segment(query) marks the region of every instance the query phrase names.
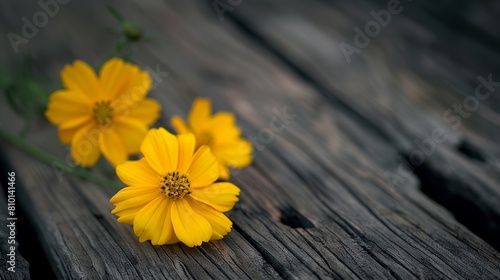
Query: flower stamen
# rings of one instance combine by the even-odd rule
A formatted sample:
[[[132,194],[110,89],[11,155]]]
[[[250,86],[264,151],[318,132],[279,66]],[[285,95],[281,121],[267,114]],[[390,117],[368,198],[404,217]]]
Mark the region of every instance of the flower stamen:
[[[182,198],[187,194],[191,193],[190,190],[190,181],[188,175],[182,174],[176,171],[174,172],[169,172],[164,175],[159,177],[160,184],[160,188],[163,193],[170,198],[176,200]]]
[[[113,113],[113,109],[111,106],[111,101],[102,101],[100,102],[96,102],[94,106],[93,113],[94,118],[98,124],[102,126],[107,125],[111,122]]]

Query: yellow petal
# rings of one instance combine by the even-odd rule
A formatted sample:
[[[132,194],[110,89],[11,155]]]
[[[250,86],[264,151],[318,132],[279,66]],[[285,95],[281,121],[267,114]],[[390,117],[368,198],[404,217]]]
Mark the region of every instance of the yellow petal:
[[[128,197],[127,194],[126,192],[114,199],[115,202],[122,198],[121,196],[123,195],[127,196],[127,199],[116,203],[116,207],[112,211],[112,213],[119,216],[127,214],[131,214],[130,210],[135,210],[138,208],[144,207],[146,205],[157,198],[164,197],[163,193],[158,189],[151,188],[144,191],[139,195],[131,197]],[[134,186],[129,188],[135,188]]]
[[[188,170],[190,166],[194,151],[195,145],[195,138],[193,134],[182,134],[184,135],[179,135],[177,136],[179,144],[179,155],[178,170],[183,174],[185,174]]]
[[[49,98],[49,103],[45,115],[52,124],[59,125],[63,123],[87,116],[90,117],[92,116],[92,103],[82,94],[77,91],[67,90],[60,90],[51,94]]]
[[[212,121],[212,126],[229,128],[235,126],[235,118],[233,114],[232,113],[224,112],[219,112],[215,114],[214,115]]]
[[[196,98],[194,102],[190,111],[188,121],[190,126],[196,131],[202,129],[207,126],[210,119],[211,109],[211,104],[209,99],[201,98]]]
[[[146,135],[148,130],[146,124],[136,120],[132,119],[128,119],[124,120],[117,120],[114,122],[115,126],[114,129],[120,136],[127,150],[128,154],[136,154],[140,152],[140,146]]]
[[[119,223],[133,225],[133,222],[137,213],[141,210],[143,206],[141,206],[139,207],[130,209],[117,213],[114,214],[118,216],[117,222],[118,221]]]
[[[160,174],[173,171],[177,169],[178,159],[178,142],[177,137],[168,132],[163,127],[158,129],[151,129],[147,134],[141,146],[141,151],[146,159],[153,169],[155,169]]]
[[[122,92],[128,87],[131,81],[130,76],[132,74],[126,66],[122,59],[117,58],[113,58],[106,62],[101,69],[99,77],[100,82],[102,86],[104,97],[105,95],[106,99],[113,100]]]
[[[172,222],[175,233],[178,239],[189,247],[198,246],[202,244],[202,242],[209,242],[213,232],[210,223],[202,216],[196,213],[185,199],[180,199],[175,201],[172,210]]]
[[[180,241],[174,233],[172,236],[165,244],[174,244],[180,242]]]
[[[160,116],[160,111],[161,107],[158,102],[150,98],[146,98],[138,103],[133,107],[129,110],[128,114],[122,114],[127,120],[131,118],[139,121],[144,124],[148,126],[154,123]]]
[[[214,155],[217,159],[220,159],[228,165],[228,166],[240,168],[248,166],[252,161],[252,145],[247,140],[243,139],[239,139],[231,144],[213,146],[212,151]]]
[[[79,130],[88,124],[92,121],[91,117],[89,115],[85,115],[80,117],[79,117],[65,122],[58,127],[59,137],[62,143],[67,144],[71,143],[71,140],[78,130]]]
[[[220,239],[229,232],[231,231],[232,223],[230,219],[222,213],[209,206],[205,204],[188,197],[187,200],[192,208],[196,212],[202,216],[211,224],[213,231],[212,235],[211,240],[216,240]]]
[[[122,164],[118,165],[116,169],[117,175],[121,181],[127,185],[140,186],[158,186],[158,178],[159,174],[148,163],[145,158],[135,161],[128,161]]]
[[[84,94],[91,100],[97,100],[102,98],[102,91],[98,80],[94,70],[87,64],[84,61],[76,60],[73,65],[66,65],[61,74],[62,81],[64,86],[68,89],[74,90],[78,90]]]
[[[92,117],[89,115],[82,115],[82,116],[74,118],[70,120],[66,121],[59,126],[60,129],[70,129],[84,126],[92,120]]]
[[[111,203],[117,205],[122,202],[129,200],[138,198],[144,196],[145,201],[152,201],[160,193],[161,193],[160,189],[156,186],[132,186],[126,187],[117,192],[110,200]],[[150,197],[146,197],[147,194]],[[124,205],[128,205],[125,202]]]
[[[152,217],[151,223],[156,224],[158,228],[159,234],[155,234],[151,239],[151,243],[154,245],[160,245],[167,244],[171,240],[172,240],[175,235],[172,222],[171,216],[172,206],[174,201],[171,199],[165,199],[165,206],[162,205],[158,211],[157,215]]]
[[[140,242],[143,242],[147,240],[150,240],[160,234],[158,220],[158,216],[163,214],[163,210],[167,205],[167,199],[163,196],[164,197],[159,196],[150,202],[139,211],[135,216],[133,225],[134,232],[139,238]]]
[[[238,139],[241,133],[240,129],[236,126],[234,114],[223,112],[219,112],[213,116],[210,126],[209,130],[212,135],[214,135],[214,145],[218,145],[228,143],[232,143],[233,141]]]
[[[59,128],[58,131],[59,138],[60,140],[63,144],[70,144],[74,136],[81,128],[82,127],[75,127],[77,128],[63,129]]]
[[[229,169],[225,164],[223,161],[219,160],[219,163],[220,177],[218,177],[222,180],[228,180],[230,177],[230,173]]]
[[[219,166],[217,161],[210,151],[210,148],[207,146],[203,146],[198,149],[194,155],[188,172],[190,177],[191,185],[193,188],[199,187],[203,187],[208,185],[214,182],[219,176]]]
[[[164,196],[161,192],[157,187],[139,187],[133,186],[131,187],[127,187],[121,190],[110,199],[110,202],[116,206],[112,211],[112,213],[118,216],[118,222],[128,224],[132,224],[135,216],[144,206],[158,197]]]
[[[120,218],[118,219],[122,218],[127,220],[126,224],[127,223],[131,222],[127,219],[131,219],[131,216],[135,216],[144,206],[156,198],[158,196],[154,196],[152,199],[151,196],[142,195],[123,203],[117,203],[115,208],[110,212]],[[136,204],[136,206],[132,206],[131,202]]]
[[[99,146],[104,156],[113,166],[117,166],[119,164],[124,163],[128,159],[128,155],[127,150],[119,134],[112,129],[108,129],[102,133],[102,137],[99,140]]]
[[[173,116],[170,122],[178,134],[182,134],[191,133],[191,131],[190,129],[184,121],[183,119],[178,116]]]
[[[73,160],[78,164],[85,167],[89,167],[95,165],[99,158],[100,152],[98,143],[101,136],[101,132],[99,128],[92,123],[89,123],[77,132],[74,136],[71,142],[71,155]]]
[[[127,76],[130,81],[124,89],[120,91],[117,95],[113,97],[113,101],[112,105],[120,115],[125,114],[129,110],[131,110],[136,107],[138,103],[144,99],[150,88],[152,83],[151,79],[148,73],[140,70],[137,66],[131,66],[129,65],[126,69]]]
[[[230,210],[238,200],[237,194],[238,196],[241,190],[232,183],[222,182],[220,183],[215,183],[203,188],[192,188],[190,196],[191,197],[212,207],[219,211],[225,212]]]

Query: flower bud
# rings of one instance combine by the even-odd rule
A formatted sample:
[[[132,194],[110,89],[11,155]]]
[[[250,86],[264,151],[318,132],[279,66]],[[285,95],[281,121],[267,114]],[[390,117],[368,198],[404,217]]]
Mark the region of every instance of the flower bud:
[[[142,37],[142,31],[140,25],[134,22],[124,22],[122,26],[123,33],[129,41],[139,41]]]

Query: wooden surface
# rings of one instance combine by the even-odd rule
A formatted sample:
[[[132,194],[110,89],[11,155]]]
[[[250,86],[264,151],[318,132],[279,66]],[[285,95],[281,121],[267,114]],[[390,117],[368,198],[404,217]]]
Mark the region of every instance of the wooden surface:
[[[263,130],[272,128],[270,121],[285,111],[293,116],[282,131],[274,131],[272,141],[256,140],[253,165],[235,174],[231,180],[242,189],[240,201],[229,214],[234,224],[234,230],[222,240],[191,249],[183,245],[159,246],[138,242],[130,226],[119,224],[110,212],[112,191],[57,171],[4,144],[2,175],[14,169],[18,183],[18,204],[27,214],[23,222],[33,229],[28,239],[35,238],[41,246],[32,248],[45,257],[51,269],[36,267],[39,258],[27,257],[32,278],[52,272],[58,279],[162,279],[190,278],[199,279],[341,278],[352,279],[495,279],[500,278],[500,116],[500,87],[457,127],[442,117],[444,112],[474,93],[480,75],[500,80],[497,25],[500,8],[496,2],[448,4],[445,0],[430,4],[418,1],[402,2],[406,7],[348,64],[339,47],[340,42],[352,43],[355,25],[363,27],[371,18],[370,11],[384,9],[388,1],[243,1],[220,20],[210,1],[152,1],[70,2],[22,49],[33,54],[35,74],[56,77],[64,65],[80,58],[96,66],[112,47],[114,37],[101,31],[116,24],[104,7],[110,2],[128,18],[138,21],[156,39],[150,44],[141,44],[135,51],[134,60],[144,68],[157,69],[170,74],[157,83],[151,95],[163,104],[162,118],[157,124],[169,128],[168,119],[175,114],[185,116],[194,98],[202,95],[212,99],[215,109],[234,112],[247,138],[258,139]],[[68,151],[58,143],[56,129],[40,118],[33,124],[27,140],[64,159]],[[23,16],[30,16],[41,8],[34,2],[30,5],[4,1],[0,5],[5,16],[0,18],[2,34],[21,29]],[[448,138],[405,176],[397,176],[418,148],[414,141],[427,141],[437,128]],[[21,121],[2,103],[2,127],[18,132]],[[12,63],[17,59],[3,35],[0,59]]]

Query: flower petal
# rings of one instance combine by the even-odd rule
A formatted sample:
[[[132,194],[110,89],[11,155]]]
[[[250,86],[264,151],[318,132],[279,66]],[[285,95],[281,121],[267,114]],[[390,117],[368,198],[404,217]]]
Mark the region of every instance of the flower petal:
[[[172,209],[172,222],[175,233],[178,239],[185,244],[190,247],[201,245],[204,242],[208,242],[213,234],[212,227],[208,221],[205,218],[194,211],[185,199],[179,199],[174,202]]]
[[[147,125],[137,120],[129,118],[125,120],[117,120],[114,122],[115,126],[114,129],[120,136],[127,150],[128,154],[136,154],[140,152],[140,146],[146,135],[148,130]]]
[[[196,98],[193,104],[189,114],[188,121],[190,126],[196,131],[203,128],[207,126],[210,119],[211,109],[211,103],[209,99],[203,98]]]
[[[215,114],[214,115],[212,121],[212,126],[222,127],[226,127],[227,128],[235,126],[235,119],[234,114],[227,112],[219,112]]]
[[[130,208],[126,210],[114,213],[114,214],[118,216],[118,218],[117,220],[119,223],[133,225],[133,222],[137,213],[145,206],[143,205],[141,205],[141,206],[133,208]]]
[[[104,95],[107,99],[113,100],[122,92],[127,88],[131,80],[130,78],[131,70],[124,66],[126,65],[122,59],[117,58],[113,58],[106,62],[102,67],[100,71],[99,79],[102,86],[103,91]]]
[[[71,143],[71,140],[78,130],[90,123],[92,120],[90,116],[89,115],[85,115],[65,122],[58,127],[59,137],[61,141],[63,144],[67,144]]]
[[[171,215],[172,207],[174,200],[170,199],[165,199],[166,206],[160,206],[157,212],[157,215],[153,216],[151,222],[152,223],[156,224],[158,228],[159,234],[153,235],[150,242],[154,245],[160,245],[167,244],[171,240],[172,240],[175,235],[173,227]]]
[[[225,215],[219,211],[205,204],[195,200],[191,198],[186,198],[192,208],[196,212],[202,216],[211,224],[213,231],[212,235],[211,240],[217,240],[222,239],[224,235],[231,231],[232,223],[230,219]]]
[[[115,167],[119,164],[124,163],[128,159],[128,155],[126,147],[118,133],[112,129],[108,129],[102,133],[102,137],[99,140],[99,146],[105,158]]]
[[[62,143],[65,144],[70,144],[74,136],[81,128],[82,127],[75,127],[77,128],[63,129],[59,128],[58,131],[59,138]]]
[[[177,116],[173,116],[175,117],[172,117],[170,122],[178,134],[182,134],[191,133],[191,131],[190,129],[181,117]]]
[[[111,203],[117,205],[123,202],[129,202],[131,203],[122,203],[127,205],[135,207],[139,205],[133,206],[132,200],[141,200],[137,198],[141,198],[145,201],[151,201],[155,198],[161,193],[160,189],[156,186],[129,186],[122,189],[115,194],[110,200]]]
[[[165,244],[174,244],[180,242],[180,241],[174,233],[172,236]]]
[[[236,202],[239,200],[237,196],[239,195],[240,191],[238,187],[231,183],[222,182],[220,183],[215,183],[203,188],[192,188],[190,196],[191,197],[212,207],[219,211],[225,212],[231,210]]]
[[[101,131],[94,123],[90,123],[85,126],[76,132],[71,142],[71,155],[74,162],[82,166],[87,167],[95,165],[99,158],[100,152],[98,143],[101,136]]]
[[[188,170],[190,166],[194,151],[195,145],[195,138],[193,134],[183,134],[177,136],[179,144],[179,153],[178,170],[183,174],[185,174]]]
[[[59,125],[65,122],[71,121],[74,119],[81,118],[86,116],[91,117],[92,115],[92,104],[87,97],[77,91],[71,90],[60,90],[51,94],[49,98],[49,103],[45,115],[52,124]]]
[[[163,211],[167,204],[167,199],[163,196],[159,196],[151,201],[140,210],[136,215],[134,219],[133,225],[134,233],[139,237],[139,241],[143,242],[147,240],[151,240],[157,236],[161,234],[158,222],[160,216],[164,214]]]
[[[118,222],[128,224],[133,224],[133,220],[136,214],[147,204],[152,201],[156,198],[163,195],[160,190],[156,187],[142,187],[130,186],[132,187],[127,187],[121,190],[110,199],[110,202],[116,206],[112,211],[112,213],[118,216]]]
[[[131,118],[139,121],[144,124],[148,126],[154,123],[160,116],[160,112],[161,108],[160,104],[156,101],[149,98],[147,98],[137,103],[135,107],[134,107],[129,110],[128,114],[124,114],[125,119],[129,119]]]
[[[124,112],[131,110],[136,107],[138,102],[143,101],[151,86],[152,81],[147,71],[141,71],[137,66],[129,65],[125,69],[126,76],[129,81],[127,85],[116,94],[112,99],[113,101],[112,106],[121,114],[126,114]]]
[[[117,175],[121,181],[127,185],[140,186],[158,186],[158,178],[159,174],[148,163],[145,158],[135,161],[128,161],[122,164],[118,165],[116,169]]]
[[[230,177],[230,171],[229,169],[222,160],[219,160],[219,164],[220,176],[219,178],[222,180],[228,180]]]
[[[220,112],[215,114],[210,122],[210,126],[209,130],[212,135],[214,135],[214,145],[218,145],[222,144],[231,143],[235,140],[239,138],[241,131],[236,125],[234,115],[230,113],[224,112]]]
[[[78,117],[77,117],[64,122],[65,123],[60,124],[59,128],[62,129],[69,129],[82,127],[91,121],[92,121],[92,117],[89,115],[83,115]]]
[[[219,176],[219,166],[217,161],[210,151],[210,148],[207,146],[203,146],[198,149],[194,155],[188,172],[190,177],[191,185],[193,187],[203,187],[208,185],[214,182]]]
[[[225,162],[228,166],[240,168],[248,166],[252,161],[252,147],[251,143],[244,139],[239,139],[230,144],[222,145],[217,145],[212,147],[212,151],[215,157]]]
[[[117,203],[115,208],[112,212],[113,214],[121,216],[127,214],[131,214],[130,210],[137,210],[138,213],[137,208],[141,208],[149,203],[159,197],[165,197],[158,189],[155,190],[152,188],[146,191],[142,194],[128,199],[122,202]]]
[[[148,162],[157,172],[161,174],[176,170],[178,162],[178,142],[177,137],[168,132],[163,127],[158,129],[151,129],[147,134],[141,146],[141,151]]]
[[[76,60],[73,65],[66,65],[61,73],[61,77],[63,84],[67,89],[76,90],[81,92],[87,96],[91,100],[97,100],[102,98],[102,93],[100,85],[94,70],[87,64],[84,61]]]

